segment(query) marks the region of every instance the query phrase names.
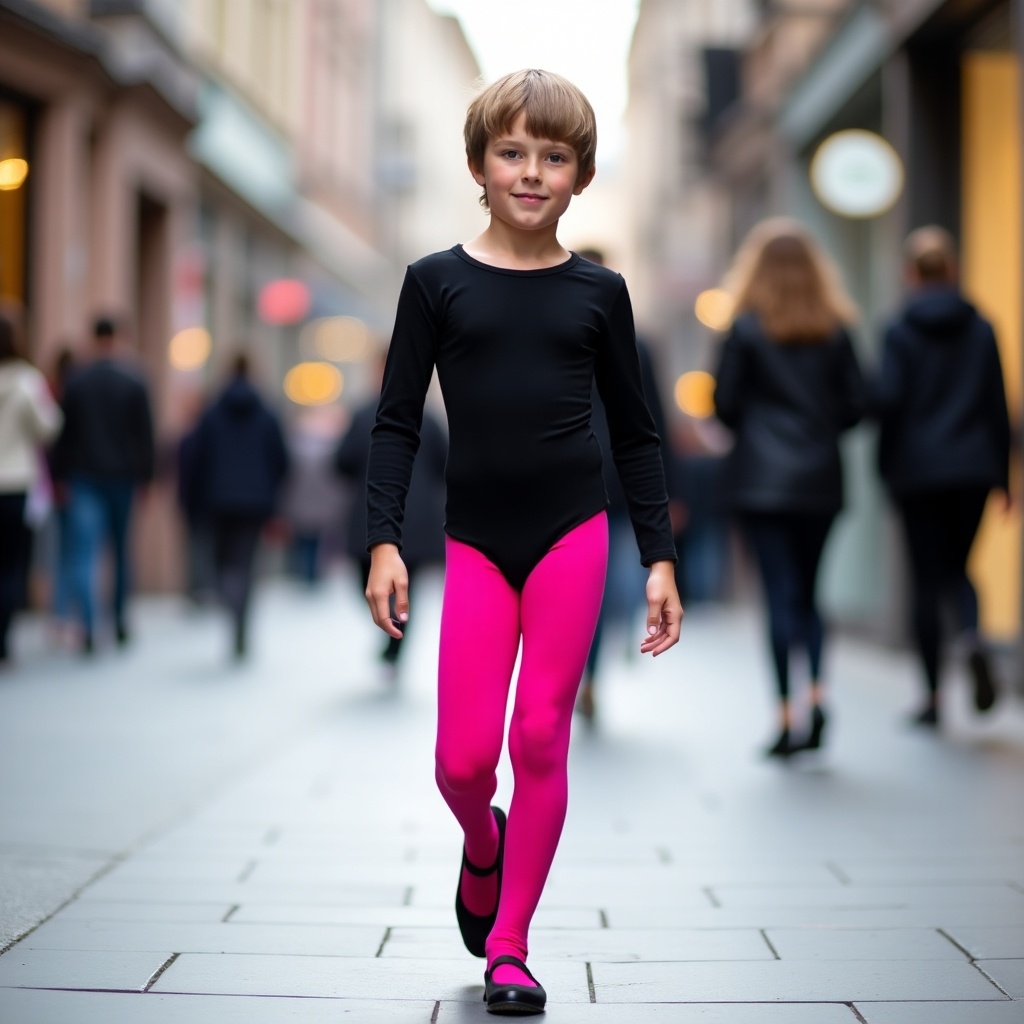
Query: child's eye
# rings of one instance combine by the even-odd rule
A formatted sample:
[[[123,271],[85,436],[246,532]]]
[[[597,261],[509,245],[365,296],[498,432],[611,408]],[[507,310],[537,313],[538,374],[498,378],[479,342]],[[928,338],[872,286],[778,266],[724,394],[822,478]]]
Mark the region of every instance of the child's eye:
[[[518,152],[514,150],[507,150],[502,153],[502,157],[509,158],[514,158],[518,156]]]
[[[556,163],[561,163],[566,162],[566,158],[562,154],[554,153],[549,156],[551,160]]]

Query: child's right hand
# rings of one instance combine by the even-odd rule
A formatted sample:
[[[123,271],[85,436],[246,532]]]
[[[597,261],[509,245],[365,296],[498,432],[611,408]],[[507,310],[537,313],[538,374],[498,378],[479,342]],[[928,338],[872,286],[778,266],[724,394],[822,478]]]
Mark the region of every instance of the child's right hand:
[[[403,634],[397,623],[405,624],[408,620],[409,609],[408,590],[408,573],[397,546],[392,544],[378,544],[371,549],[371,566],[365,595],[375,624],[393,638],[400,639]],[[393,594],[395,599],[395,613],[398,623],[392,618],[390,607],[390,599]]]

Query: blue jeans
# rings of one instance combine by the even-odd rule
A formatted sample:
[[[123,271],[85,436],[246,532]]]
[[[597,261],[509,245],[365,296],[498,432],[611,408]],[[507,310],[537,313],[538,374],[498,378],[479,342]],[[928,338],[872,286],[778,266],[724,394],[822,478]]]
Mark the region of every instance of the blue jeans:
[[[113,584],[112,607],[115,629],[123,630],[125,605],[129,584],[128,539],[134,484],[126,481],[113,481],[74,476],[70,482],[68,517],[71,537],[72,583],[73,596],[78,605],[86,635],[92,637],[95,624],[99,564],[105,545],[110,544],[113,557]]]

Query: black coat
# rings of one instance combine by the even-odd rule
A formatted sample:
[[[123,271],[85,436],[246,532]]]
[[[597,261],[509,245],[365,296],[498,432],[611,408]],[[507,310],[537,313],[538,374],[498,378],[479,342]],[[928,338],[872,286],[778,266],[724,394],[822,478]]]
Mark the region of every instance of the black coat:
[[[723,482],[724,500],[729,507],[741,511],[837,512],[843,505],[842,469],[838,441],[841,433],[858,423],[866,408],[865,384],[847,331],[840,329],[827,340],[807,343],[775,342],[762,331],[755,316],[748,314],[738,318],[722,346],[714,398],[718,418],[735,432],[735,444],[727,460]]]
[[[275,510],[279,489],[288,469],[288,456],[281,428],[276,416],[265,404],[251,384],[243,378],[234,378],[202,417],[195,433],[191,456],[181,467],[185,475],[181,495],[183,504],[190,509],[212,517],[241,516],[257,519],[268,519]]]
[[[913,296],[885,333],[882,367],[873,389],[873,410],[881,421],[879,452],[880,472],[896,498],[949,487],[972,486],[1007,489],[1009,481],[1010,429],[1000,359],[992,327],[953,287],[926,288]]]
[[[140,483],[148,482],[154,474],[155,450],[153,419],[146,385],[129,364],[113,358],[101,358],[73,372],[68,379],[63,398],[64,428],[53,450],[52,461],[55,475],[60,478],[77,475],[109,481]]]
[[[417,566],[444,562],[444,546],[445,466],[448,448],[445,431],[436,417],[424,408],[420,434],[420,443],[413,465],[402,532],[402,555],[408,566]],[[347,529],[347,553],[358,562],[368,562],[367,539],[367,477],[372,429],[376,421],[377,403],[376,398],[357,410],[348,431],[335,452],[334,470],[354,484]]]

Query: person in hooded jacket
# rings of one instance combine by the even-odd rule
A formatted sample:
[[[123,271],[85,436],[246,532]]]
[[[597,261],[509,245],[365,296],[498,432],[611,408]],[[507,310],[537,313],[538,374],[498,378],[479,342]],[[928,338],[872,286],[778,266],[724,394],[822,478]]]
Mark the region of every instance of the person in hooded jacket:
[[[33,537],[26,513],[26,505],[42,470],[42,446],[57,436],[63,421],[62,413],[50,394],[44,376],[20,355],[14,319],[0,312],[0,667],[4,667],[9,661],[8,635],[15,613],[23,606]]]
[[[183,490],[188,505],[206,515],[211,526],[216,581],[219,595],[232,614],[234,629],[234,652],[237,658],[246,655],[248,639],[247,630],[254,561],[263,527],[275,512],[279,491],[290,463],[280,423],[251,382],[248,356],[241,352],[232,360],[230,380],[199,421]]]
[[[839,436],[860,420],[867,404],[864,383],[847,329],[857,312],[841,287],[836,269],[799,222],[777,217],[755,226],[739,251],[726,286],[735,301],[735,319],[722,347],[714,397],[718,418],[734,432],[735,442],[724,469],[723,497],[738,519],[760,569],[768,613],[770,642],[779,698],[779,736],[766,754],[780,758],[821,747],[826,720],[822,666],[824,625],[816,605],[816,582],[823,549],[844,498]],[[801,741],[794,734],[789,672],[791,650],[805,649],[810,667],[810,728]]]
[[[910,292],[904,308],[886,329],[881,368],[874,387],[873,404],[880,421],[879,468],[902,518],[912,577],[912,625],[927,688],[925,702],[913,721],[932,728],[940,724],[939,689],[942,602],[951,601],[967,640],[975,706],[981,712],[991,709],[997,695],[989,661],[978,634],[978,599],[965,567],[991,490],[1002,491],[1009,505],[1010,428],[1000,357],[992,325],[963,297],[958,287],[956,253],[952,237],[941,227],[928,226],[911,233],[905,245],[905,276]]]

